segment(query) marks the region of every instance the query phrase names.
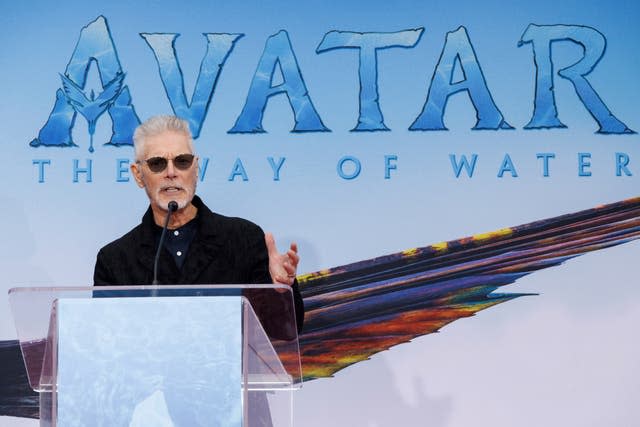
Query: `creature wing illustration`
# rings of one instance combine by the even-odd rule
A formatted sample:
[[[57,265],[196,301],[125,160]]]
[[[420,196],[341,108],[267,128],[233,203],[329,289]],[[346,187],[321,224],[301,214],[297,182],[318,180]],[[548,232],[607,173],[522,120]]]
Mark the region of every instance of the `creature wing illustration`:
[[[97,98],[92,89],[88,98],[81,87],[63,74],[60,74],[64,92],[69,104],[78,112],[85,117],[88,123],[88,128],[90,136],[90,143],[89,152],[94,152],[93,141],[97,119],[110,107],[122,90],[125,73],[118,73],[114,79],[107,84]]]
[[[438,330],[457,319],[471,316],[479,311],[524,295],[520,293],[494,293],[499,287],[510,284],[522,277],[541,269],[559,265],[568,260],[586,253],[631,241],[640,237],[640,197],[574,213],[452,241],[409,250],[298,277],[305,305],[305,324],[299,340],[304,380],[330,376],[347,366],[367,359],[373,354]]]
[[[345,367],[367,359],[373,354],[438,330],[457,319],[471,316],[479,311],[524,295],[520,293],[493,293],[499,288],[538,270],[559,265],[568,260],[586,253],[632,241],[640,237],[640,197],[630,199],[574,213],[452,241],[426,246],[305,275],[298,276],[306,310],[304,328],[299,338],[304,381],[331,376]],[[38,395],[30,390],[17,341],[0,341],[0,415],[38,418]],[[286,365],[287,355],[281,354]]]

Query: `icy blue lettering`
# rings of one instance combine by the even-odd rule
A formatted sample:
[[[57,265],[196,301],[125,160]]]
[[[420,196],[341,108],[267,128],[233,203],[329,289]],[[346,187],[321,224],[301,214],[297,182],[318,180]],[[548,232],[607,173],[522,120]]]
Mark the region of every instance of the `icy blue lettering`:
[[[129,182],[129,178],[128,174],[129,168],[129,159],[117,159],[116,161],[117,165],[116,180],[118,182]]]
[[[398,47],[411,48],[415,46],[421,38],[424,28],[420,28],[390,33],[364,33],[340,31],[331,31],[325,34],[315,53],[321,53],[336,49],[346,48],[359,49],[359,72],[360,88],[358,125],[351,131],[370,131],[389,130],[385,124],[379,103],[377,54],[378,50]]]
[[[533,49],[536,72],[536,84],[533,116],[524,129],[557,128],[567,127],[559,120],[555,100],[553,63],[551,51],[553,42],[570,41],[582,47],[583,51],[582,57],[576,62],[558,71],[558,76],[570,80],[580,100],[599,125],[598,133],[611,133],[615,134],[630,133],[635,133],[614,116],[585,77],[592,71],[603,56],[606,48],[606,39],[603,34],[591,27],[567,25],[546,25],[542,26],[530,24],[521,37],[518,46],[531,43]]]
[[[493,100],[465,27],[460,27],[455,31],[447,33],[445,44],[432,78],[426,101],[421,112],[409,129],[414,130],[447,130],[444,124],[443,118],[449,97],[459,92],[466,91],[476,112],[476,123],[472,130],[487,129],[513,129],[505,120]],[[454,81],[455,65],[459,66],[464,78],[458,81]]]
[[[188,121],[193,138],[198,138],[217,84],[218,78],[226,60],[237,42],[244,34],[221,34],[205,33],[204,35],[207,39],[207,49],[202,61],[190,103],[185,94],[183,73],[176,55],[175,41],[180,34],[158,34],[140,33],[141,37],[143,37],[154,53],[164,88],[175,115]]]
[[[555,158],[555,154],[553,153],[537,153],[536,156],[539,159],[543,159],[543,176],[545,177],[549,177],[549,159],[551,158]]]
[[[578,153],[578,175],[582,177],[587,177],[592,175],[591,171],[586,169],[591,167],[591,163],[590,161],[591,157],[591,153]]]
[[[46,165],[50,165],[51,164],[51,160],[47,159],[34,159],[32,162],[33,165],[38,165],[38,183],[44,183],[45,181],[45,170],[44,166]]]
[[[282,30],[267,39],[264,51],[252,80],[245,104],[234,126],[228,133],[264,133],[262,122],[265,108],[270,97],[280,94],[286,94],[294,115],[295,124],[292,132],[330,131],[324,125],[314,107],[306,87],[289,39],[287,32]],[[273,81],[276,68],[278,66],[282,76],[282,83],[274,86]]]
[[[287,158],[283,157],[279,158],[277,164],[274,160],[273,157],[268,157],[267,159],[272,169],[273,173],[273,180],[275,181],[279,181],[280,179],[280,175],[279,177],[280,170],[284,163],[286,159]]]
[[[450,154],[449,156],[452,167],[456,178],[459,178],[463,167],[464,168],[469,178],[472,178],[474,173],[475,168],[478,155],[476,154],[472,154],[471,161],[470,163],[467,158],[464,154],[460,157],[460,162],[458,162],[455,154]]]
[[[629,154],[618,152],[616,154],[616,176],[622,176],[622,171],[627,176],[633,176],[628,167],[627,167],[630,161]]]
[[[497,175],[497,177],[502,178],[505,172],[507,172],[511,173],[512,177],[518,177],[515,167],[509,154],[505,154],[499,171]]]
[[[397,165],[395,162],[397,161],[398,157],[397,155],[385,155],[384,159],[385,163],[385,172],[384,179],[390,179],[391,177],[391,170],[397,170]],[[393,161],[395,163],[390,163]]]
[[[200,182],[203,182],[208,166],[210,158],[202,158],[199,163],[199,170],[198,168],[199,178]]]
[[[92,182],[92,160],[87,158],[87,163],[85,168],[80,168],[78,159],[73,159],[73,183],[79,183],[79,174],[85,174],[85,182],[90,183]]]
[[[228,178],[228,181],[234,181],[236,176],[241,176],[243,181],[248,181],[249,179],[245,169],[242,162],[240,158],[237,158],[235,162],[231,172]]]
[[[361,170],[361,164],[359,160],[355,157],[351,156],[344,156],[338,161],[337,168],[337,172],[340,177],[346,180],[351,180],[356,178],[360,174]],[[344,165],[346,162],[353,163],[354,170],[350,173],[344,172]]]
[[[82,29],[75,49],[65,71],[65,75],[79,87],[84,89],[86,79],[91,63],[95,61],[100,77],[103,88],[122,74],[122,70],[106,19],[101,15],[95,20]],[[72,129],[74,125],[77,113],[73,106],[69,103],[62,89],[58,89],[56,93],[56,101],[47,121],[39,133],[37,138],[30,142],[30,146],[76,146],[72,138]],[[117,146],[132,145],[132,136],[136,127],[140,122],[131,103],[131,97],[127,86],[123,86],[107,110],[112,120],[112,136],[108,144]]]

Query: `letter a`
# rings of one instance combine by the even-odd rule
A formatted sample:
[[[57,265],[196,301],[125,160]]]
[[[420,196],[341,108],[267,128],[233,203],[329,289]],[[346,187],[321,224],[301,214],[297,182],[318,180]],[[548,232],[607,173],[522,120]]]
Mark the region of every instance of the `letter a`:
[[[244,107],[234,126],[228,133],[263,133],[262,121],[265,108],[270,97],[282,93],[286,94],[294,114],[295,125],[292,131],[297,132],[329,131],[322,122],[312,103],[303,79],[286,31],[282,30],[276,34],[268,38],[264,50],[251,84]],[[283,80],[281,84],[273,86],[273,79],[276,66],[280,68]]]
[[[455,31],[447,33],[445,44],[434,73],[426,100],[421,113],[411,126],[409,130],[447,130],[443,122],[443,118],[447,102],[450,96],[462,91],[466,91],[476,111],[477,122],[472,130],[485,129],[513,129],[505,120],[493,100],[488,88],[483,74],[465,28],[461,27]],[[464,74],[464,79],[454,83],[454,72],[457,63]]]
[[[95,61],[104,88],[123,73],[106,19],[101,15],[95,20],[82,29],[75,49],[65,71],[65,76],[80,89],[84,89],[87,73],[92,61]],[[62,89],[58,89],[56,93],[56,99],[54,107],[47,121],[39,133],[38,137],[29,144],[34,147],[41,146],[77,146],[72,139],[71,132],[78,113],[70,103]],[[107,110],[112,120],[112,135],[108,144],[117,146],[124,145],[132,145],[132,136],[136,127],[140,122],[131,103],[131,97],[127,86],[123,86]]]

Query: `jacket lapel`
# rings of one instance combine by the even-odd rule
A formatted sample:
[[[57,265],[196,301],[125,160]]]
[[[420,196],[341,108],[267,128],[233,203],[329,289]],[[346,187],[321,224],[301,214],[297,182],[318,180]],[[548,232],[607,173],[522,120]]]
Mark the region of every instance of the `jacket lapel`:
[[[223,277],[225,268],[221,249],[223,244],[218,222],[214,215],[204,204],[198,196],[194,196],[192,203],[198,208],[198,226],[196,235],[190,245],[187,257],[181,271],[181,283],[192,284],[192,283],[205,284],[210,284],[197,281],[203,272],[207,272],[206,277],[211,278]],[[214,283],[221,283],[217,281]]]
[[[142,220],[141,237],[137,249],[137,256],[139,271],[143,272],[142,275],[144,283],[141,284],[151,285],[153,278],[153,270],[155,255],[158,243],[157,228],[153,219],[153,214],[150,206],[144,215]],[[161,254],[159,269],[159,276],[162,278],[161,272],[164,273],[162,265],[166,263]],[[163,284],[167,282],[164,280],[160,279]]]

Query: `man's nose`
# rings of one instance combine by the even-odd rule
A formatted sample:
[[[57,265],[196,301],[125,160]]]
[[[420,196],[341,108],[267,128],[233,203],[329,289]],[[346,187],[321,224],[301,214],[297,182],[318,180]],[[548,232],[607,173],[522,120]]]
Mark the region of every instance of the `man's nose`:
[[[174,177],[177,175],[175,165],[174,167],[173,159],[169,160],[168,161],[166,171],[167,178],[168,177]]]

